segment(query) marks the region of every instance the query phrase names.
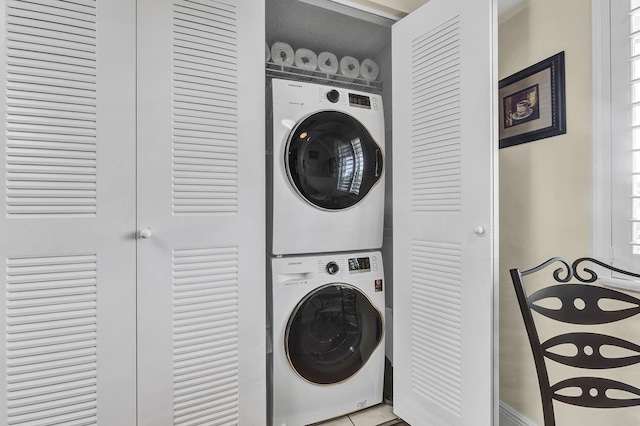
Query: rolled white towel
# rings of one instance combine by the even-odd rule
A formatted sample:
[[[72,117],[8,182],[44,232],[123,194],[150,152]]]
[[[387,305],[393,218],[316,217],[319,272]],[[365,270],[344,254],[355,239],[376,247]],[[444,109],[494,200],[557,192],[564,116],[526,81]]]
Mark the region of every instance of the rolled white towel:
[[[328,52],[321,52],[318,56],[318,69],[323,72],[329,74],[336,74],[338,70],[339,66],[339,62],[335,54]]]
[[[360,66],[360,76],[364,79],[368,81],[372,81],[376,80],[379,74],[379,66],[371,59],[368,58],[363,60]]]
[[[265,43],[265,62],[268,62],[270,60],[271,56],[271,52],[269,47],[267,43]]]
[[[360,73],[360,66],[359,62],[356,58],[349,56],[343,56],[340,61],[340,65],[339,69],[340,73],[346,77],[353,78],[358,78]]]
[[[279,65],[285,65],[289,66],[294,64],[294,52],[291,46],[287,43],[278,41],[273,44],[271,48],[271,54],[272,62]]]
[[[298,48],[295,53],[295,57],[294,62],[295,62],[295,66],[301,69],[308,70],[312,71],[317,69],[318,61],[317,56],[312,50],[304,48]]]

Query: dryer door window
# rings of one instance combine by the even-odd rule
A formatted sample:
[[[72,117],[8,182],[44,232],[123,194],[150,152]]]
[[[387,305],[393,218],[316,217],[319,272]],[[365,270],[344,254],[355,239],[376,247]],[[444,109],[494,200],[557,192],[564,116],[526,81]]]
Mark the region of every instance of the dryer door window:
[[[317,207],[328,210],[337,210],[350,207],[361,201],[380,178],[383,170],[383,156],[380,148],[363,125],[352,116],[338,111],[323,111],[311,115],[298,124],[291,134],[287,146],[285,164],[290,181],[300,195],[307,201]]]
[[[305,296],[294,310],[289,320],[285,334],[285,348],[288,359],[294,370],[303,378],[310,382],[318,384],[332,384],[342,382],[350,377],[363,367],[381,341],[383,333],[383,322],[381,314],[364,294],[357,289],[347,284],[338,283],[324,286],[317,289]]]

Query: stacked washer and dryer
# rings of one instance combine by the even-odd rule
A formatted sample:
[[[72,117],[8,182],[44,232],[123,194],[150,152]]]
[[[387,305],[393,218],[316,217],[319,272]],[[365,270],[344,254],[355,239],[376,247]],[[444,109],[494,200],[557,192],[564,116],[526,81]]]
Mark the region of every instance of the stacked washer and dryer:
[[[378,250],[382,245],[384,209],[384,121],[382,99],[377,95],[342,88],[288,80],[271,79],[272,119],[270,179],[270,249],[272,256],[270,268],[272,344],[271,381],[272,420],[274,426],[301,426],[346,414],[382,402],[384,368],[385,302],[382,256]]]

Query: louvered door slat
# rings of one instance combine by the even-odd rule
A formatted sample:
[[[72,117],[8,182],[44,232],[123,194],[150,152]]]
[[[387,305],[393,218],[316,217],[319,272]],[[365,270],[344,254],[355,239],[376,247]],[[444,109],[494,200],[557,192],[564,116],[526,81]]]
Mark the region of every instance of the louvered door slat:
[[[219,311],[232,312],[237,310],[238,297],[237,284],[237,254],[236,249],[230,248],[226,250],[181,250],[174,253],[174,294],[173,298],[174,314],[174,392],[176,400],[174,410],[176,424],[188,424],[191,416],[201,417],[227,407],[237,410],[237,392],[236,386],[238,365],[238,322],[237,313],[216,318]],[[187,398],[190,392],[198,392],[201,385],[207,383],[215,390],[230,392],[231,406],[217,399],[200,400],[198,404],[193,402],[197,395],[193,395],[188,404],[178,401],[178,397]]]
[[[41,40],[37,38],[23,36],[21,37],[12,37],[6,45],[14,51],[13,56],[24,58],[37,59],[47,62],[56,62],[57,57],[62,57],[68,64],[86,67],[95,67],[95,46],[61,41],[45,43]]]
[[[39,158],[43,161],[47,158],[54,158],[67,159],[71,161],[87,162],[88,165],[94,163],[96,158],[94,152],[83,150],[75,150],[51,149],[47,146],[42,149],[31,146],[25,144],[21,147],[17,147],[6,150],[18,159],[22,157],[27,157],[36,159]]]
[[[235,51],[219,47],[228,43],[235,45],[235,22],[232,15],[222,13],[215,2],[196,4],[192,2],[175,2],[173,20],[174,33],[173,52],[176,69],[194,67],[202,71],[198,74],[179,72],[173,74],[174,100],[173,120],[174,138],[174,157],[173,161],[174,179],[173,195],[174,213],[179,214],[228,213],[236,210],[237,202],[235,198],[227,189],[237,180],[237,123],[235,119],[213,114],[201,109],[202,104],[219,109],[228,115],[237,103],[237,88],[235,79],[219,80],[220,76],[234,76],[237,71]],[[193,192],[181,190],[194,182],[200,186],[207,186],[209,191],[192,196]],[[181,150],[183,142],[199,139],[203,149],[193,145],[188,152]],[[199,155],[207,155],[211,152],[222,154],[214,161],[198,160]],[[219,42],[206,45],[200,36],[205,34],[208,42],[213,39]],[[217,151],[217,146],[228,146],[232,151]],[[199,112],[194,117],[190,111]]]
[[[202,12],[202,16],[209,16],[213,15],[219,19],[236,22],[237,20],[237,13],[236,8],[233,2],[229,1],[224,2],[220,1],[213,2],[205,0],[192,0],[187,3],[183,3],[178,6],[183,10],[190,10]]]
[[[52,96],[56,96],[55,101],[65,103],[66,100],[78,102],[90,106],[94,105],[95,94],[94,87],[77,88],[69,86],[57,86],[49,84],[40,80],[33,83],[24,83],[11,81],[11,77],[7,87],[10,97],[15,93],[18,97],[20,93],[27,92],[34,92]]]
[[[70,89],[74,89],[78,91],[86,91],[91,93],[94,88],[95,80],[94,78],[83,80],[76,79],[75,81],[68,78],[68,75],[61,75],[60,77],[52,76],[50,72],[37,75],[30,70],[19,74],[14,74],[11,76],[12,88],[17,91],[20,88],[25,88],[33,87],[36,85],[41,85],[49,87],[54,87]]]
[[[40,20],[31,17],[29,12],[18,10],[13,10],[9,7],[10,21],[10,25],[17,27],[19,32],[30,33],[30,28],[36,28],[46,32],[50,32],[58,38],[62,39],[78,37],[81,41],[89,44],[94,42],[96,33],[90,26],[86,25],[84,27],[78,26],[73,26],[74,22],[61,19],[62,22],[56,22],[51,19],[47,20]]]
[[[190,23],[189,28],[200,29],[205,29],[209,28],[216,29],[226,33],[232,34],[236,33],[237,22],[235,18],[236,11],[234,6],[230,4],[226,5],[220,2],[200,2],[191,1],[183,3],[174,2],[174,8],[175,16],[181,23],[186,21]],[[235,39],[235,36],[228,36]]]
[[[235,158],[232,151],[230,152],[225,152],[218,147],[209,151],[203,151],[201,147],[197,146],[192,147],[186,144],[181,144],[181,154],[175,154],[176,163],[180,161],[184,158],[185,159],[199,158],[203,161],[220,160],[234,160]],[[197,152],[197,154],[191,153],[189,147],[192,150]]]
[[[189,46],[199,48],[203,48],[209,51],[217,52],[220,55],[226,56],[230,58],[234,56],[236,46],[233,39],[222,39],[211,36],[207,37],[200,36],[196,36],[185,30],[181,30],[180,28],[174,28],[174,43],[184,46]]]
[[[426,397],[439,403],[459,416],[461,409],[460,403],[461,395],[461,374],[459,361],[461,357],[460,328],[461,307],[460,302],[460,246],[455,244],[440,245],[417,240],[413,245],[412,258],[414,304],[412,309],[416,326],[414,333],[415,342],[422,342],[411,349],[413,355],[414,387]]]
[[[75,23],[80,22],[84,22],[91,27],[96,19],[95,9],[87,8],[80,10],[69,7],[63,3],[51,4],[51,2],[37,2],[15,1],[8,2],[14,11],[21,10],[31,12],[27,15],[31,18],[46,20],[52,17],[61,18]],[[73,6],[73,3],[68,4]]]
[[[32,83],[42,82],[51,85],[63,85],[68,84],[74,87],[81,88],[86,90],[91,88],[96,81],[96,75],[89,73],[77,73],[73,74],[73,79],[69,79],[69,72],[53,70],[54,69],[44,69],[29,67],[29,69],[18,69],[19,65],[10,65],[7,70],[13,81],[27,83]],[[21,105],[17,101],[16,106]],[[22,105],[26,107],[30,105]]]
[[[213,84],[221,85],[224,87],[233,87],[236,81],[233,75],[228,75],[228,73],[219,73],[214,75],[210,74],[211,68],[200,63],[190,62],[183,62],[179,63],[176,63],[174,69],[174,79],[177,81],[193,79],[197,81],[206,81]],[[223,48],[219,48],[221,51]]]
[[[16,139],[16,141],[12,143],[12,150],[32,149],[37,150],[50,150],[51,152],[64,151],[68,151],[79,154],[76,155],[90,155],[94,152],[91,146],[84,146],[73,141],[55,141],[29,140],[24,138],[22,139]],[[23,117],[28,114],[22,114]]]
[[[458,211],[460,207],[461,186],[460,182],[461,160],[459,142],[460,110],[459,97],[451,98],[451,94],[458,93],[459,79],[459,23],[455,21],[446,24],[412,43],[412,48],[414,52],[412,70],[412,103],[414,114],[411,121],[413,162],[412,167],[415,171],[413,177],[423,183],[426,178],[432,185],[428,187],[421,186],[419,190],[414,180],[413,205],[417,211]],[[420,155],[426,149],[435,148],[446,141],[450,148],[447,153]],[[447,182],[449,191],[440,191],[433,177],[438,177],[438,185]],[[440,95],[444,95],[451,100],[445,103],[441,102]],[[445,54],[449,62],[441,63]],[[438,171],[446,171],[439,175]]]
[[[183,90],[187,93],[191,93],[196,95],[200,92],[200,96],[206,96],[223,101],[232,102],[234,101],[235,89],[232,84],[227,87],[211,84],[211,82],[205,79],[197,79],[193,78],[188,82],[176,80],[175,87]]]
[[[88,31],[76,31],[71,28],[57,28],[53,27],[49,24],[37,22],[28,18],[28,14],[14,14],[15,18],[7,22],[7,29],[10,30],[7,36],[9,40],[25,36],[25,40],[43,41],[46,44],[59,42],[68,43],[72,43],[76,45],[96,46],[96,42],[95,33]]]
[[[52,78],[75,81],[88,81],[95,82],[95,68],[91,67],[74,65],[67,63],[63,64],[55,62],[48,62],[41,59],[26,57],[26,55],[21,57],[15,56],[7,59],[8,64],[7,71],[9,71],[8,78],[20,78],[19,75],[43,75]]]
[[[93,382],[85,382],[97,376],[96,354],[97,338],[95,327],[97,314],[95,302],[97,298],[96,257],[91,254],[59,258],[15,258],[9,260],[7,278],[7,378],[6,382],[9,401],[8,424],[30,424],[41,419],[68,419],[67,415],[83,412],[83,416],[95,417],[97,393]],[[72,312],[79,314],[89,323],[88,327],[68,327],[40,330],[35,333],[19,326],[25,323],[55,325],[60,319],[59,315],[68,315]],[[54,390],[56,386],[70,383],[85,389],[82,396],[41,400],[40,395],[48,389]],[[54,287],[57,283],[79,276],[92,278],[72,292]],[[79,349],[88,350],[84,358],[62,361]],[[44,290],[36,291],[29,287],[32,282]]]
[[[7,57],[17,59],[8,70],[6,87],[9,104],[7,112],[7,185],[13,188],[7,195],[7,211],[13,216],[37,215],[41,217],[67,215],[94,215],[96,211],[96,194],[92,192],[79,192],[73,197],[59,197],[66,189],[62,186],[51,188],[52,192],[42,187],[37,191],[21,191],[15,183],[29,181],[61,181],[62,175],[71,182],[84,181],[95,182],[96,170],[95,160],[96,150],[96,13],[81,13],[63,8],[64,2],[41,4],[23,1],[10,1],[8,5],[9,39],[7,46]],[[83,161],[73,152],[47,150],[56,140],[86,143],[92,147]],[[45,38],[32,32],[31,28],[45,28],[58,37]],[[13,104],[20,102],[40,112],[39,118],[34,111],[22,116],[25,108],[13,108]],[[54,118],[41,113],[48,109],[52,103],[61,112]],[[31,139],[50,142],[41,144],[41,148],[30,148],[23,141]],[[56,71],[51,74],[46,73],[47,63],[53,64]],[[79,70],[92,77],[75,78]],[[78,38],[89,43],[81,44],[66,39]],[[41,70],[35,76],[30,65],[34,65]],[[70,104],[75,106],[69,109],[63,107]]]

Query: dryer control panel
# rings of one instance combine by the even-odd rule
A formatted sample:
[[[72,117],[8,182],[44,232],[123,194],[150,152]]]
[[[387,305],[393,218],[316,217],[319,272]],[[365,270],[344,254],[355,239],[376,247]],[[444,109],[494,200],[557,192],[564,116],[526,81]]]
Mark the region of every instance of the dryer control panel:
[[[341,88],[335,88],[323,86],[320,86],[319,91],[319,99],[320,103],[338,104],[344,106],[375,111],[379,111],[379,104],[380,96],[376,95],[371,95],[361,92],[353,92],[347,89]]]

